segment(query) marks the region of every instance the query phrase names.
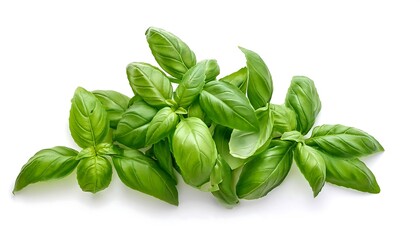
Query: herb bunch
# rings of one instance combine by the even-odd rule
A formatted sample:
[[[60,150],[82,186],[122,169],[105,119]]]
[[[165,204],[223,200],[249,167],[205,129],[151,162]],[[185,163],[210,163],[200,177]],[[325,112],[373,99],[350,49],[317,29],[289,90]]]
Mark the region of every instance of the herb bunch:
[[[98,90],[90,92],[80,87],[75,90],[70,112],[69,125],[71,134],[80,151],[61,146],[40,150],[24,165],[16,180],[14,193],[33,183],[65,177],[76,169],[78,183],[83,191],[95,193],[105,189],[110,184],[114,168],[120,179],[126,186],[178,206],[177,182],[179,174],[185,183],[200,190],[210,192],[225,206],[234,206],[241,199],[257,199],[266,195],[284,181],[294,161],[312,188],[315,198],[327,182],[369,193],[379,193],[380,189],[373,174],[359,158],[385,150],[375,138],[358,129],[341,125],[323,125],[312,128],[321,109],[321,103],[313,81],[303,76],[293,77],[283,105],[270,103],[273,92],[273,82],[268,68],[261,57],[251,50],[240,48],[246,59],[246,66],[227,76],[218,79],[220,71],[217,61],[212,59],[197,61],[195,53],[178,37],[162,29],[151,27],[146,32],[146,38],[152,53],[160,68],[144,62],[133,62],[128,65],[126,71],[134,96],[130,98],[113,90]],[[304,137],[312,130],[311,137]]]

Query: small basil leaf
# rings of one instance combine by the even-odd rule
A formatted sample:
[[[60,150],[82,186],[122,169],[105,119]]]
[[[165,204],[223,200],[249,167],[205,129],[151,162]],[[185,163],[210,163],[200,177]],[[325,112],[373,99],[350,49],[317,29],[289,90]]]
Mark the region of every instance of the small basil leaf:
[[[238,158],[235,157],[230,154],[229,143],[231,137],[232,131],[232,129],[219,125],[217,125],[214,130],[213,138],[215,142],[217,149],[218,152],[223,160],[227,162],[231,169],[236,169],[244,165],[247,160]]]
[[[131,87],[134,93],[142,97],[145,102],[152,106],[160,108],[168,105],[164,100],[172,98],[173,91],[171,83],[167,77],[157,68],[151,65],[146,63],[137,62],[135,63],[130,63],[127,67],[127,76]]]
[[[137,149],[146,146],[146,136],[147,130],[152,120],[158,111],[143,101],[138,101],[133,104],[123,115],[122,119],[120,121],[114,134],[114,140],[115,140],[131,148]]]
[[[199,103],[199,101],[198,99],[192,103],[188,109],[188,117],[195,117],[201,119],[205,124],[209,126],[211,124],[211,120],[207,117],[205,112],[202,109]]]
[[[199,62],[198,64],[188,70],[185,74],[178,86],[175,92],[174,97],[175,100],[180,107],[186,108],[191,105],[191,103],[195,101],[198,97],[204,86],[206,77],[205,72],[206,62]]]
[[[358,190],[363,192],[376,193],[380,193],[380,188],[373,173],[369,169],[363,162],[356,158],[340,158],[330,155],[324,154],[324,157],[326,165],[326,181],[337,185]]]
[[[82,159],[77,167],[77,179],[80,187],[83,191],[88,192],[95,193],[103,190],[108,187],[111,181],[112,177],[112,168],[111,164],[105,157],[101,156],[95,156]]]
[[[259,123],[259,131],[246,131],[235,129],[233,131],[229,143],[230,154],[235,157],[239,158],[244,159],[248,158],[255,154],[259,153],[268,147],[269,141],[270,143],[273,127],[273,121],[272,114],[270,109],[267,105],[266,107],[258,109],[256,113]]]
[[[182,119],[176,127],[172,140],[172,148],[175,160],[180,169],[182,177],[186,183],[195,187],[199,187],[208,181],[211,173],[216,161],[217,153],[216,147],[209,130],[205,124],[198,118],[191,117],[191,118]]]
[[[313,148],[309,146],[305,145],[301,143],[298,143],[296,148],[294,152],[294,158],[298,167],[306,179],[309,183],[313,191],[314,197],[318,195],[324,185],[326,177],[326,168],[325,161],[323,155]]]
[[[115,156],[112,159],[117,173],[122,182],[127,186],[133,189],[152,196],[171,204],[178,205],[178,194],[175,183],[171,177],[161,169],[159,167],[155,161],[136,150],[124,150],[123,154]]]
[[[122,115],[128,107],[128,106],[130,99],[126,96],[118,92],[111,90],[96,90],[92,92],[101,103],[107,112],[110,122],[110,127],[115,129],[118,123],[122,116]]]
[[[204,62],[205,66],[205,80],[206,82],[215,80],[216,78],[220,73],[220,69],[218,64],[216,60],[212,59],[208,60],[204,60],[201,62]]]
[[[165,107],[158,111],[151,121],[146,133],[146,145],[150,145],[156,143],[169,135],[175,128],[179,121],[179,118],[177,114],[169,107]]]
[[[178,79],[182,79],[183,75],[187,72],[189,68],[193,67],[196,63],[196,57],[193,51],[188,47],[186,43],[173,34],[162,29],[151,27],[146,31],[146,38],[152,53],[157,62],[161,68],[174,77]]]
[[[102,156],[110,156],[120,154],[120,149],[116,146],[111,143],[102,143],[96,146],[96,154]]]
[[[91,93],[80,87],[78,87],[75,92],[72,102],[70,113],[69,124],[71,134],[74,140],[82,149],[90,146],[94,146],[104,141],[108,134],[109,130],[109,122],[107,114],[100,101]]]
[[[258,120],[253,109],[245,95],[236,87],[227,83],[219,81],[213,81],[206,83],[199,97],[199,102],[201,107],[209,118],[215,123],[235,129],[250,131],[255,131],[259,129]]]
[[[165,172],[169,174],[174,181],[177,182],[177,178],[173,169],[173,159],[169,144],[168,138],[166,138],[153,145],[153,151],[159,165]]]
[[[301,133],[297,131],[290,131],[292,132],[288,132],[284,133],[281,137],[281,140],[286,141],[291,141],[299,143],[304,143],[305,140]]]
[[[273,115],[274,122],[273,129],[273,133],[274,137],[278,137],[282,135],[283,133],[288,132],[295,130],[296,130],[297,126],[297,124],[296,115],[294,111],[288,108],[283,104],[282,105],[270,104],[270,107],[272,111]]]
[[[319,147],[323,151],[333,155],[344,157],[359,157],[369,155],[375,153],[384,151],[383,147],[380,144],[375,138],[363,131],[358,129],[341,125],[322,125],[314,128],[311,138],[306,141],[306,144]]]
[[[285,103],[286,107],[290,108],[296,113],[297,117],[297,130],[301,132],[304,136],[307,134],[314,124],[317,116],[321,109],[321,103],[315,86],[313,81],[307,77],[301,76],[294,76],[292,81],[287,93]]]
[[[216,164],[213,170],[212,175],[216,175],[215,182],[211,183],[218,186],[218,190],[211,193],[224,204],[229,205],[227,206],[238,204],[239,201],[236,192],[232,171],[228,164],[219,156],[217,160]]]
[[[245,164],[242,171],[236,188],[239,198],[250,199],[258,199],[268,194],[271,190],[280,185],[287,175],[291,167],[293,160],[293,150],[296,143],[285,141],[280,141],[277,146],[275,146],[266,150],[249,162]]]
[[[220,79],[220,81],[221,81],[232,84],[233,85],[240,89],[243,93],[246,93],[247,89],[248,77],[248,71],[246,67],[244,67],[239,70],[235,72]]]
[[[240,47],[238,48],[244,53],[247,60],[248,78],[248,82],[247,95],[253,107],[256,109],[263,107],[270,102],[272,96],[273,90],[273,84],[271,75],[268,68],[265,63],[260,56],[256,53],[250,50]]]
[[[71,173],[75,169],[79,162],[76,159],[78,152],[72,149],[66,147],[58,146],[49,149],[45,149],[38,152],[32,157],[29,160],[22,168],[16,180],[13,192],[19,191],[29,185],[37,182],[63,178]]]

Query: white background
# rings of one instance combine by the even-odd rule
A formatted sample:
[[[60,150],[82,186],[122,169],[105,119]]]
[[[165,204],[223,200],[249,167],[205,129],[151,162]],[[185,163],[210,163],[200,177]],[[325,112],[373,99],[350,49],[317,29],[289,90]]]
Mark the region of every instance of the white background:
[[[262,1],[111,1],[44,1],[16,1],[0,1],[0,125],[2,129],[0,137],[0,239],[147,239],[160,237],[191,239],[262,238],[275,239],[378,239],[385,237],[392,239],[419,239],[420,191],[419,129],[420,35],[420,5],[418,1]],[[32,185],[13,196],[11,192],[16,177],[22,165],[38,150],[59,145],[77,148],[71,139],[68,129],[68,117],[71,97],[76,86],[83,86],[89,90],[102,89],[113,89],[132,96],[125,74],[125,66],[132,61],[154,62],[143,34],[149,26],[165,28],[182,38],[195,52],[198,59],[213,58],[218,60],[223,76],[245,65],[245,58],[237,48],[238,44],[260,54],[271,70],[275,86],[273,102],[282,104],[291,76],[305,75],[315,80],[323,105],[317,124],[339,123],[360,128],[375,136],[387,151],[364,160],[375,174],[382,190],[378,195],[366,194],[327,184],[317,198],[313,199],[311,189],[295,166],[283,184],[264,198],[256,201],[242,201],[240,205],[231,210],[223,208],[207,193],[202,193],[183,184],[179,185],[180,207],[174,207],[124,187],[115,174],[109,189],[94,195],[80,191],[74,174],[62,180]]]

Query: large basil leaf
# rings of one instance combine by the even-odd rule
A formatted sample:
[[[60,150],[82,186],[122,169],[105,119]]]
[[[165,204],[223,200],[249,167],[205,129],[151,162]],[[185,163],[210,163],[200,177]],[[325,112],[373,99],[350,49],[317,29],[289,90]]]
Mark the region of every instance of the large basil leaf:
[[[255,199],[260,198],[268,194],[271,190],[280,185],[287,175],[291,167],[293,160],[293,150],[296,143],[285,141],[279,141],[276,146],[270,148],[254,158],[244,166],[242,171],[236,188],[239,198],[250,199]]]
[[[223,160],[227,162],[231,169],[236,169],[244,165],[244,164],[247,160],[248,159],[243,159],[237,158],[233,156],[230,154],[229,143],[231,137],[232,131],[232,129],[219,125],[217,125],[214,130],[213,137],[214,140],[217,148],[217,150]]]
[[[179,118],[177,114],[169,107],[165,107],[158,111],[151,121],[146,134],[146,145],[150,145],[155,143],[159,141],[168,136],[170,132],[174,130],[179,121]]]
[[[182,119],[177,126],[172,139],[172,148],[175,160],[180,169],[182,177],[186,183],[196,187],[199,187],[208,181],[213,168],[216,162],[217,152],[216,147],[209,130],[205,124],[198,118],[191,117],[191,118]]]
[[[146,136],[147,130],[152,120],[158,111],[143,101],[138,101],[133,103],[123,115],[122,119],[120,121],[114,134],[114,140],[115,140],[131,148],[137,149],[146,146]]]
[[[255,131],[259,129],[258,120],[253,109],[245,95],[236,87],[227,83],[219,81],[213,81],[206,83],[199,97],[200,105],[208,117],[213,121],[218,124],[236,129],[251,131]]]
[[[193,67],[188,70],[183,77],[176,90],[174,96],[175,101],[177,102],[178,106],[185,108],[189,107],[198,97],[204,86],[206,77],[205,73],[206,67],[206,62],[202,61]]]
[[[378,152],[384,151],[383,147],[380,144],[375,138],[363,131],[358,129],[341,125],[322,125],[313,129],[312,135],[310,139],[306,140],[306,143],[309,145],[318,147],[324,151],[332,155],[344,157],[359,157],[369,155]]]
[[[273,120],[271,111],[268,105],[265,107],[261,108],[256,111],[256,113],[259,123],[259,131],[246,131],[235,129],[233,131],[229,143],[230,154],[235,157],[245,159],[251,156],[264,150],[268,145],[271,139],[272,132],[273,128]]]
[[[297,117],[297,128],[303,135],[307,134],[314,124],[317,116],[321,109],[321,104],[320,99],[313,81],[307,77],[301,76],[294,76],[292,81],[287,93],[285,103],[286,107],[290,108],[296,113]]]
[[[324,154],[324,157],[326,165],[326,181],[337,185],[358,190],[360,191],[372,193],[380,193],[380,188],[373,173],[369,169],[363,162],[356,158],[340,158],[330,155]]]
[[[137,62],[135,63],[130,63],[127,67],[127,76],[131,87],[134,93],[142,97],[145,102],[152,106],[157,107],[162,107],[167,106],[166,100],[172,98],[173,91],[171,83],[169,79],[157,68],[151,65],[146,63]]]
[[[32,157],[29,160],[22,168],[16,180],[13,192],[19,191],[30,184],[37,182],[63,178],[69,174],[75,169],[79,162],[76,159],[78,152],[72,149],[66,147],[58,146],[49,149],[45,149],[38,152]]]
[[[220,73],[220,69],[218,64],[216,60],[212,59],[208,60],[201,61],[205,63],[205,76],[206,76],[205,80],[206,82],[215,80],[216,78]]]
[[[272,96],[273,90],[273,84],[271,75],[268,68],[265,63],[260,56],[256,53],[250,50],[240,47],[240,50],[244,53],[247,60],[248,78],[248,82],[247,95],[253,107],[256,109],[263,107],[270,102]]]
[[[291,131],[296,130],[297,126],[297,124],[296,115],[294,111],[286,107],[284,104],[280,105],[274,104],[270,104],[270,107],[272,111],[273,115],[274,122],[273,129],[273,135],[274,137],[278,137],[287,132]]]
[[[115,91],[111,90],[96,90],[92,92],[98,99],[100,101],[107,112],[110,122],[110,126],[115,129],[118,123],[122,116],[122,115],[128,107],[128,106],[130,99],[126,96],[125,95]]]
[[[77,179],[80,187],[83,191],[88,192],[95,193],[103,190],[108,187],[111,181],[112,177],[112,168],[111,164],[105,157],[101,156],[94,156],[82,159],[77,167]]]
[[[305,145],[301,143],[298,143],[296,148],[294,152],[294,158],[298,167],[306,179],[309,183],[313,191],[314,197],[318,195],[325,183],[326,175],[326,168],[325,161],[323,155],[313,148],[309,146]]]
[[[215,178],[219,181],[212,183],[218,186],[218,190],[211,193],[224,204],[228,205],[228,206],[237,204],[239,201],[236,192],[232,171],[228,164],[219,156],[217,160],[216,164],[213,170],[212,175],[216,175],[220,177]]]
[[[239,70],[235,72],[220,79],[220,81],[226,82],[231,84],[235,86],[240,89],[243,93],[246,93],[247,89],[248,77],[248,71],[246,67],[244,67]]]
[[[112,158],[113,160],[114,166],[121,181],[127,186],[133,189],[152,196],[174,205],[178,205],[178,193],[174,181],[167,173],[160,169],[156,162],[140,152],[136,150],[124,150],[123,154]]]
[[[183,75],[187,72],[189,68],[193,67],[196,63],[196,57],[193,51],[180,39],[176,36],[162,29],[151,27],[146,32],[146,38],[152,53],[156,60],[159,65],[168,73],[174,77],[178,79],[182,79]]]
[[[168,138],[166,138],[153,145],[153,149],[154,155],[160,167],[173,178],[175,182],[177,182],[177,178],[174,171],[173,167],[173,159],[172,154],[170,150],[169,142]]]
[[[78,87],[75,92],[72,102],[70,113],[69,124],[71,134],[75,142],[82,148],[94,146],[104,141],[108,134],[109,130],[109,122],[106,111],[99,100],[90,92],[80,87]]]

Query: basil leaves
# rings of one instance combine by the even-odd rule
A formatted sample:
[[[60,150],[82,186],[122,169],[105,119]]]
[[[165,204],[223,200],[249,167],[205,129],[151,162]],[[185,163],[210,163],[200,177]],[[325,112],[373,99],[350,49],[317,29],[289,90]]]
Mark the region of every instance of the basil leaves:
[[[126,69],[127,78],[133,93],[131,97],[112,90],[96,90],[91,92],[79,87],[75,91],[70,110],[69,125],[71,135],[80,149],[76,150],[61,146],[45,149],[38,152],[23,166],[15,182],[14,194],[34,183],[63,178],[75,171],[81,191],[96,193],[105,189],[111,184],[114,168],[119,179],[129,188],[154,197],[172,205],[178,205],[177,179],[199,190],[209,192],[226,207],[235,206],[242,199],[257,199],[265,196],[282,183],[287,176],[294,161],[316,197],[327,182],[340,186],[370,193],[380,193],[380,188],[374,175],[364,163],[361,158],[385,150],[375,138],[362,130],[337,124],[314,126],[322,105],[314,81],[304,76],[293,77],[283,105],[271,103],[273,91],[273,81],[270,71],[261,57],[253,51],[240,47],[246,59],[246,66],[226,76],[219,78],[220,68],[216,59],[197,60],[195,53],[180,38],[162,29],[151,27],[146,32],[146,40],[159,67],[143,62],[131,62]]]

